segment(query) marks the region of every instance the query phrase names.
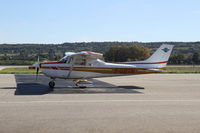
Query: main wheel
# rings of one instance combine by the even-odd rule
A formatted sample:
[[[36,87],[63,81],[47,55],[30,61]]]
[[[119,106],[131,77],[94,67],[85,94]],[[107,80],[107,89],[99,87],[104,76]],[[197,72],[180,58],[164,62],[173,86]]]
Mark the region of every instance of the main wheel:
[[[49,87],[52,88],[54,88],[55,84],[55,82],[54,81],[50,81],[49,83]]]

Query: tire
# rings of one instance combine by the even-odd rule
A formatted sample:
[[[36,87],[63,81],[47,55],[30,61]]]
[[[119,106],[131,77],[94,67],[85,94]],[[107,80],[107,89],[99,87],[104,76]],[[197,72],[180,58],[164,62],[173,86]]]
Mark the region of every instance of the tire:
[[[50,81],[49,83],[49,87],[52,88],[54,88],[55,84],[55,82],[54,81]]]

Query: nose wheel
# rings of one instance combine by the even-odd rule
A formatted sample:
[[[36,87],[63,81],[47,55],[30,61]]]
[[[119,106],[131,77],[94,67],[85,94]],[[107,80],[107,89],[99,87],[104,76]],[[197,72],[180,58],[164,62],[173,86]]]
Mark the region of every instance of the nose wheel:
[[[55,84],[55,82],[54,81],[50,81],[49,84],[50,90],[53,91]]]

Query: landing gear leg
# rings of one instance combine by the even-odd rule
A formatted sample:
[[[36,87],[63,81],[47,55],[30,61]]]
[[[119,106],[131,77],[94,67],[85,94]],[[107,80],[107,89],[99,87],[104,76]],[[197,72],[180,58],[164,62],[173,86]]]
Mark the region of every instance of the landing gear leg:
[[[53,80],[49,82],[49,87],[50,91],[53,91],[54,89],[55,84],[54,80],[56,79],[53,79]]]
[[[92,85],[92,82],[88,81],[89,80],[79,79],[75,79],[73,80],[76,86],[80,88],[86,88]]]

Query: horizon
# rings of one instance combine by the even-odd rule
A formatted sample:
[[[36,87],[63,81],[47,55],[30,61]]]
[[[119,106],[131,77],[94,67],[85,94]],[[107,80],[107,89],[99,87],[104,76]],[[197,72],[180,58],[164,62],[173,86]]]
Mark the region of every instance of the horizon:
[[[18,45],[23,44],[37,44],[35,45],[40,44],[49,45],[53,44],[51,45],[58,45],[68,43],[73,43],[71,44],[75,43],[73,44],[78,43],[110,43],[108,42],[115,43],[113,42],[120,43],[200,43],[200,41],[163,41],[159,42],[161,41],[153,42],[146,42],[132,41],[92,41],[90,42],[71,42],[57,43],[0,43],[0,45],[13,45],[20,44]]]

